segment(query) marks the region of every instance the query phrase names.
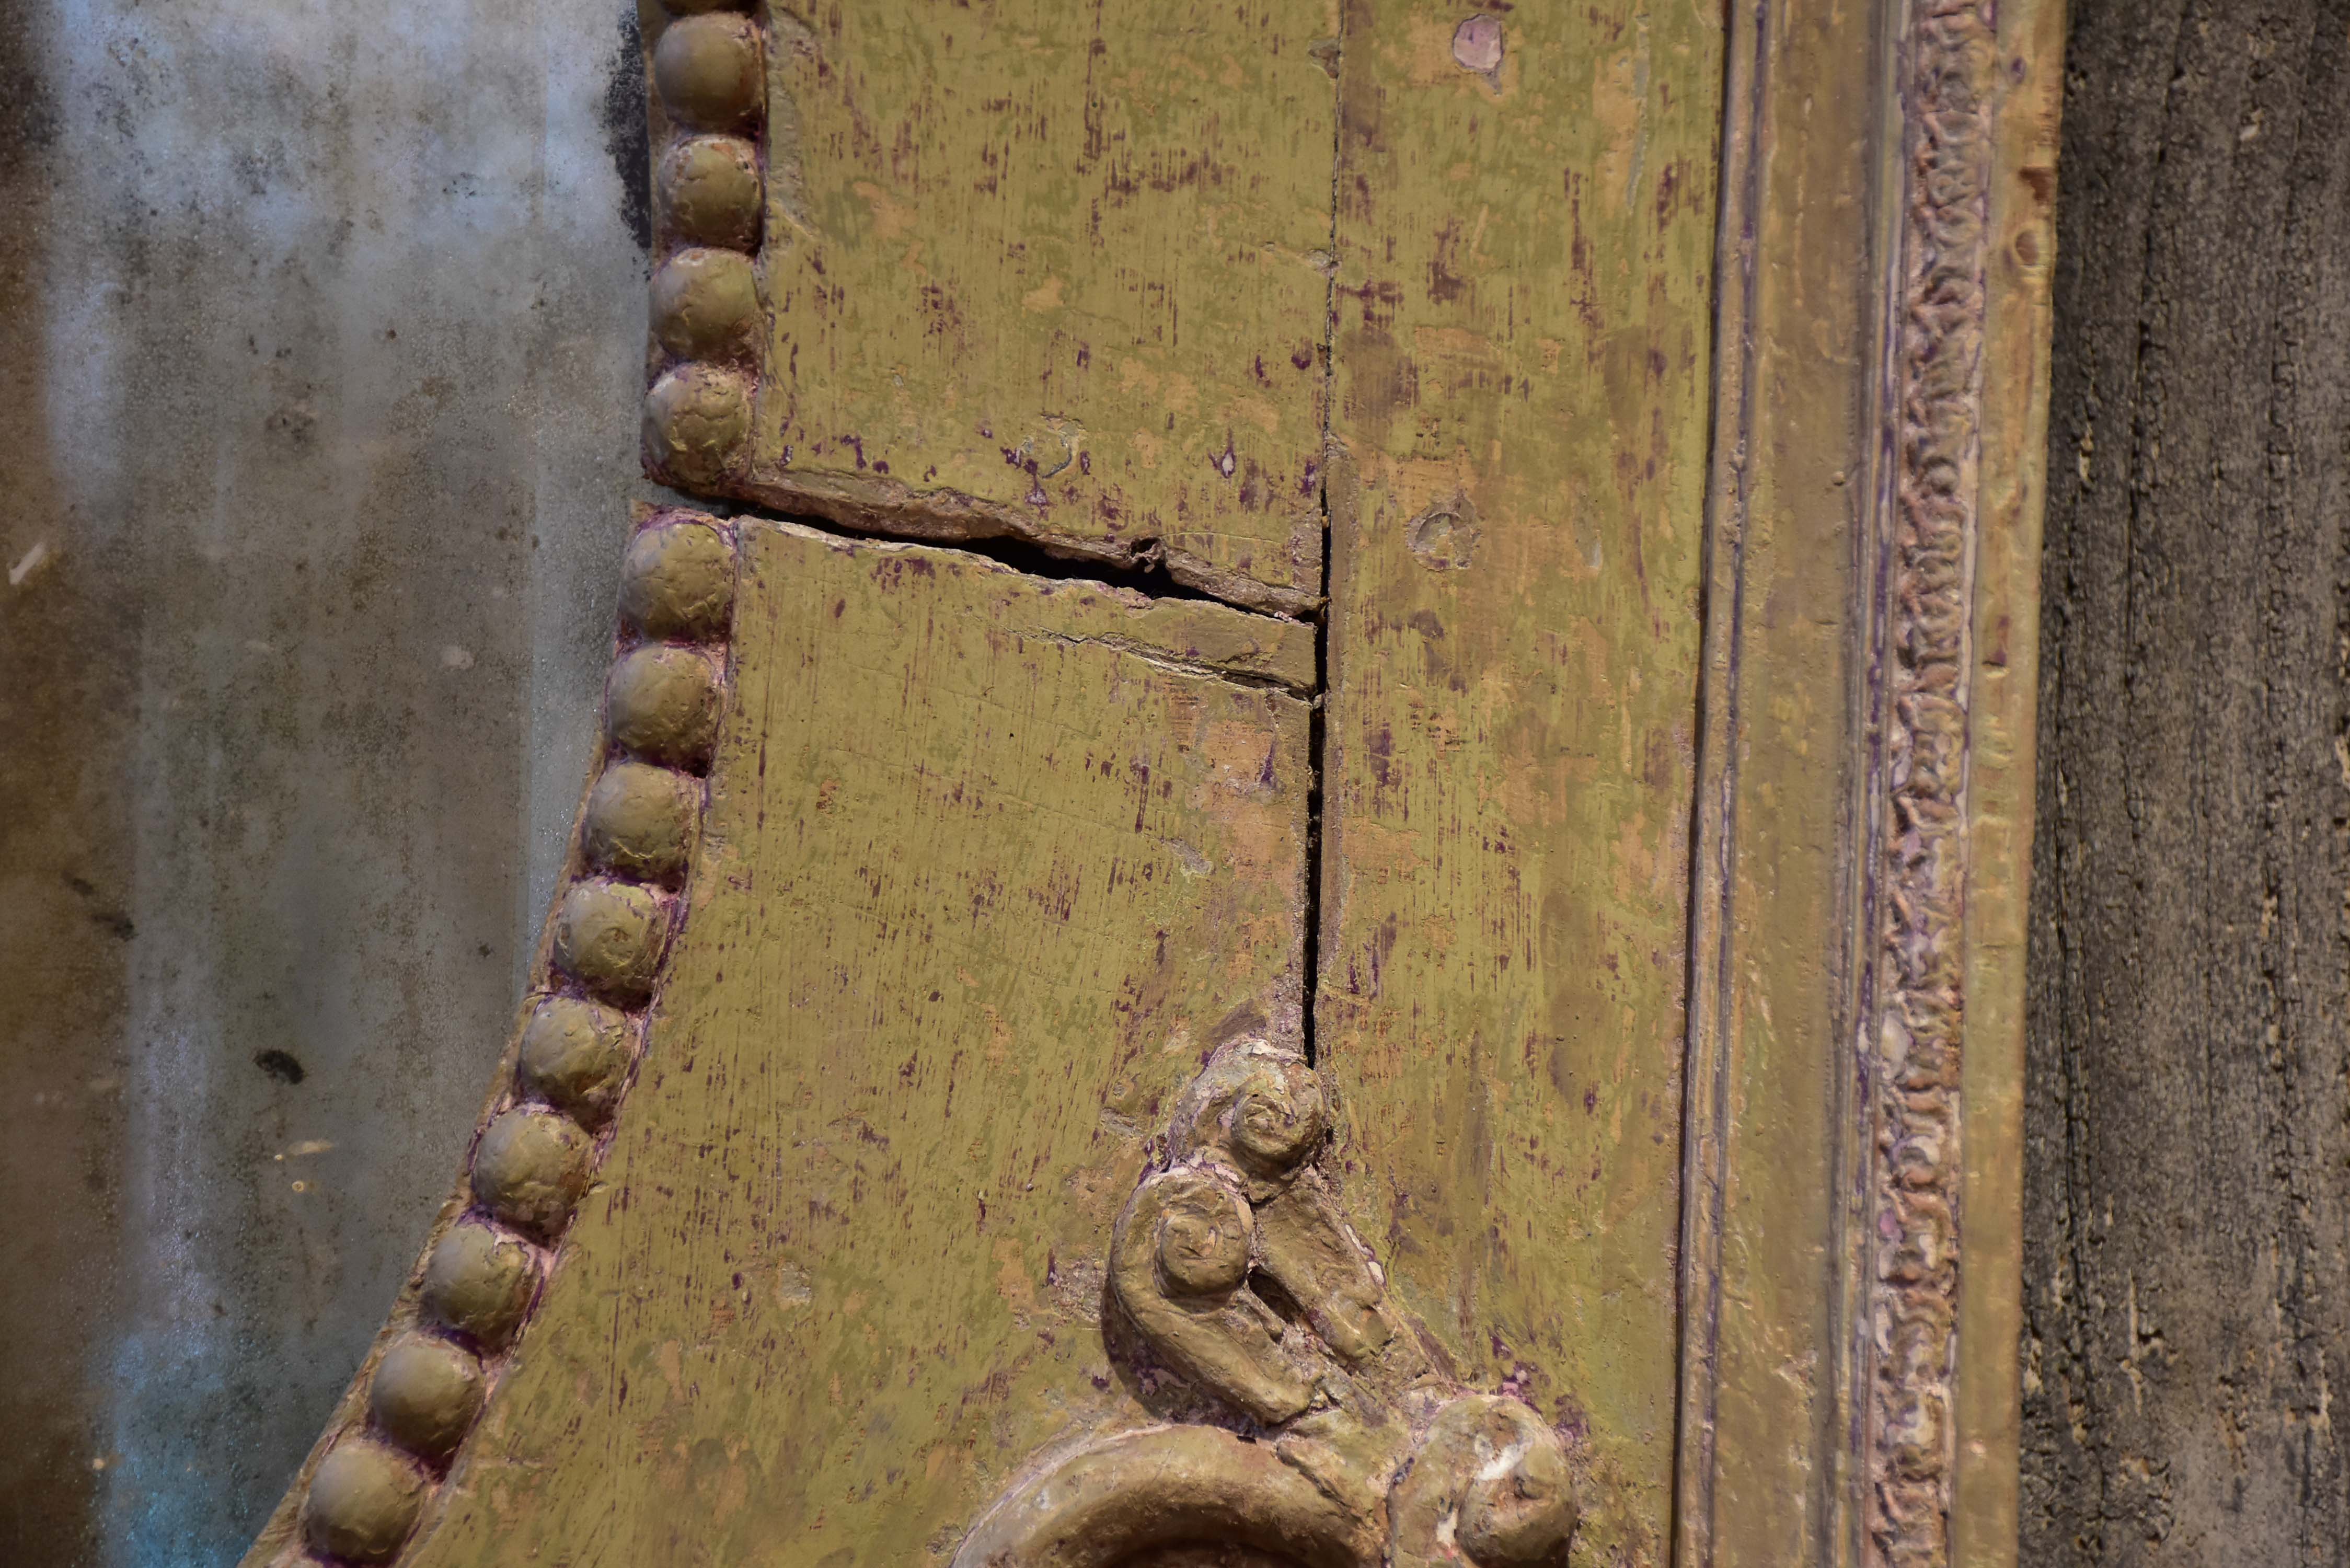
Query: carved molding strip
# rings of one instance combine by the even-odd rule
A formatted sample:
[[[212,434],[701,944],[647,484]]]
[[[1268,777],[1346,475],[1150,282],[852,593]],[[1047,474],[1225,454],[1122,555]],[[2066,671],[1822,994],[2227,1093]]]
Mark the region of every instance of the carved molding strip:
[[[1110,1235],[1105,1337],[1161,1421],[1098,1432],[1035,1462],[976,1523],[954,1556],[952,1568],[1115,1568],[1140,1563],[1297,1563],[1306,1568],[1564,1568],[1578,1517],[1565,1438],[1513,1394],[1472,1391],[1449,1374],[1437,1344],[1388,1301],[1379,1263],[1341,1215],[1326,1162],[1332,1126],[1330,1090],[1296,1050],[1253,1036],[1221,1046],[1176,1105],[1162,1150],[1121,1211]]]
[[[1876,695],[1883,741],[1871,786],[1875,998],[1860,1044],[1866,1098],[1864,1518],[1869,1562],[1908,1568],[1950,1562],[1959,1273],[1960,1093],[1971,610],[1977,529],[1997,35],[1991,0],[1910,0],[1897,81],[1905,130],[1899,246],[1893,283],[1888,406],[1896,442],[1890,503],[1877,516],[1880,634]]]
[[[623,566],[617,659],[604,697],[608,754],[582,809],[565,887],[555,902],[518,1036],[468,1152],[467,1170],[377,1344],[288,1496],[245,1563],[384,1564],[397,1559],[436,1504],[463,1447],[526,1328],[557,1261],[561,1239],[611,1143],[617,1113],[636,1076],[684,901],[708,789],[705,777],[726,700],[737,545],[729,526],[689,512],[654,513],[633,535]]]
[[[693,493],[715,493],[745,461],[765,327],[758,255],[764,233],[765,32],[755,18],[741,14],[748,0],[665,0],[671,16],[651,47],[649,76],[671,138],[655,159],[655,215],[662,256],[650,280],[650,386],[644,402],[643,460],[648,475]]]

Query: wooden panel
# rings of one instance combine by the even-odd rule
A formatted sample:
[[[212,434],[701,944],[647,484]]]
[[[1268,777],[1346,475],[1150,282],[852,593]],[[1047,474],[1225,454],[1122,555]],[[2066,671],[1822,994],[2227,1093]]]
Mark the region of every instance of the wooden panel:
[[[558,981],[650,1012],[650,1044],[617,1130],[508,1110],[475,1145],[471,1195],[556,1271],[519,1345],[414,1288],[394,1313],[478,1341],[494,1393],[443,1482],[397,1404],[450,1336],[371,1361],[296,1490],[315,1539],[366,1525],[415,1563],[989,1562],[1079,1539],[1102,1564],[1213,1541],[1325,1563],[1509,1556],[1498,1529],[1589,1563],[2001,1563],[2011,1515],[2015,970],[2038,426],[2048,10],[2027,0],[1742,0],[1730,18],[1626,0],[1465,14],[1420,0],[1345,0],[1328,39],[1249,5],[1208,16],[1151,0],[1070,19],[1041,0],[741,17],[691,0],[653,45],[660,93],[688,121],[766,138],[666,148],[663,234],[702,224],[658,273],[647,450],[660,472],[879,532],[1028,537],[1063,554],[1148,562],[1254,606],[1306,607],[1332,538],[1325,756],[1312,757],[1313,628],[1218,604],[1042,580],[972,556],[753,521],[652,524],[632,549],[606,772],[583,846],[656,792],[686,834],[718,702],[727,713],[676,942],[677,864],[603,867],[564,895]],[[1312,961],[1300,935],[1318,789],[1323,919]],[[1290,1057],[1312,1007],[1325,1086]],[[523,1138],[562,1141],[539,1185]]]
[[[1010,0],[981,8],[933,4],[825,7],[813,30],[773,23],[769,241],[763,262],[775,332],[757,400],[746,495],[847,523],[935,536],[1014,533],[1089,556],[1126,560],[1160,549],[1177,576],[1243,602],[1295,608],[1320,594],[1320,496],[1334,89],[1327,67],[1336,2],[1199,7],[1189,0],[1142,0],[1108,8]]]
[[[1435,1328],[1472,1383],[1518,1382],[1540,1411],[1586,1437],[1586,1512],[1577,1561],[1656,1563],[1665,1556],[1675,1417],[1675,1272],[1689,803],[1692,778],[1721,37],[1698,7],[1530,6],[1463,24],[1457,9],[1408,0],[1357,0],[1344,32],[1335,430],[1347,455],[1333,478],[1333,618],[1319,1049],[1347,1094],[1354,1220],[1386,1255],[1398,1293]]]
[[[949,1553],[1012,1465],[1119,1397],[1097,1333],[1103,1238],[1143,1164],[1143,1136],[1210,1046],[1251,1018],[1295,1031],[1300,999],[1307,708],[1296,696],[1199,664],[1257,633],[1275,665],[1301,629],[1203,603],[1146,607],[1091,586],[1043,583],[949,551],[841,542],[785,526],[743,524],[733,691],[683,931],[615,1142],[563,1247],[546,1298],[453,1474],[442,1514],[403,1563],[914,1563]]]

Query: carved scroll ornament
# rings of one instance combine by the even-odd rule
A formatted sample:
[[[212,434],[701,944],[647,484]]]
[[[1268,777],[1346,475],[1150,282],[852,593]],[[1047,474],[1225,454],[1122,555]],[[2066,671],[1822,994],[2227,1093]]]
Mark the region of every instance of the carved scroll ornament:
[[[1444,1372],[1433,1343],[1388,1300],[1378,1262],[1341,1216],[1321,1159],[1331,1140],[1330,1096],[1298,1053],[1257,1037],[1222,1046],[1177,1103],[1160,1163],[1135,1189],[1109,1238],[1107,1333],[1155,1403],[1178,1419],[1094,1436],[1043,1459],[978,1521],[954,1558],[954,1568],[1070,1568],[1212,1560],[1324,1568],[1413,1568],[1461,1562],[1481,1568],[1537,1568],[1564,1563],[1577,1517],[1565,1441],[1520,1399],[1468,1389]]]

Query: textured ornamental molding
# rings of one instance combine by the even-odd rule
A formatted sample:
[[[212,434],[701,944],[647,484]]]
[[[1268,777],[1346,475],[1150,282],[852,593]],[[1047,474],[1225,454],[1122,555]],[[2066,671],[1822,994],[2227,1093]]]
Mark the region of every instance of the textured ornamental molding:
[[[682,924],[708,788],[706,777],[728,695],[737,542],[728,524],[690,512],[654,513],[633,535],[621,575],[619,634],[605,701],[606,754],[587,800],[517,1033],[468,1156],[466,1170],[377,1345],[280,1511],[246,1559],[248,1568],[393,1563],[435,1517],[490,1395],[509,1366],[563,1254],[563,1240],[605,1157],[645,1051],[675,936]]]
[[[1876,695],[1883,739],[1870,793],[1874,929],[1878,933],[1861,1069],[1866,1095],[1864,1454],[1868,1560],[1897,1568],[1925,1568],[1950,1561],[1959,1274],[1960,1090],[1971,607],[1976,550],[1996,36],[1990,0],[1911,0],[1897,79],[1904,121],[1900,238],[1893,285],[1888,400],[1896,444],[1891,493],[1877,520],[1880,638]]]
[[[644,403],[643,455],[648,475],[693,493],[719,493],[745,460],[765,323],[759,264],[766,195],[764,142],[767,44],[764,29],[733,0],[666,0],[670,16],[650,49],[650,73],[657,105],[671,133],[656,161],[655,204],[661,258],[650,280],[650,385]]]

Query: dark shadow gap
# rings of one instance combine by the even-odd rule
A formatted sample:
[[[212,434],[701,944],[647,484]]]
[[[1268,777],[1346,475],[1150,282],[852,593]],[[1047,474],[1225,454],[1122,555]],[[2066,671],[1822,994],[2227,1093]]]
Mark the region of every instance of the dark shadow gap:
[[[1058,555],[1039,545],[1010,536],[954,539],[920,537],[882,528],[850,530],[824,518],[770,511],[754,504],[670,492],[674,504],[723,518],[743,517],[793,524],[848,541],[867,541],[957,551],[984,558],[1026,576],[1047,580],[1092,583],[1139,593],[1151,598],[1210,603],[1270,619],[1319,621],[1319,616],[1292,617],[1235,602],[1175,580],[1159,558],[1155,541],[1146,548],[1147,565],[1128,566]]]
[[[1322,961],[1324,846],[1324,815],[1326,807],[1326,714],[1330,691],[1330,651],[1334,537],[1330,513],[1328,474],[1334,446],[1333,419],[1336,396],[1336,364],[1340,193],[1344,126],[1343,67],[1346,16],[1341,11],[1338,34],[1326,64],[1334,99],[1329,234],[1322,360],[1325,386],[1322,436],[1323,458],[1318,499],[1321,514],[1320,610],[1311,618],[1315,628],[1315,680],[1308,722],[1308,791],[1304,895],[1302,1044],[1309,1067],[1321,1065],[1317,1013]]]

